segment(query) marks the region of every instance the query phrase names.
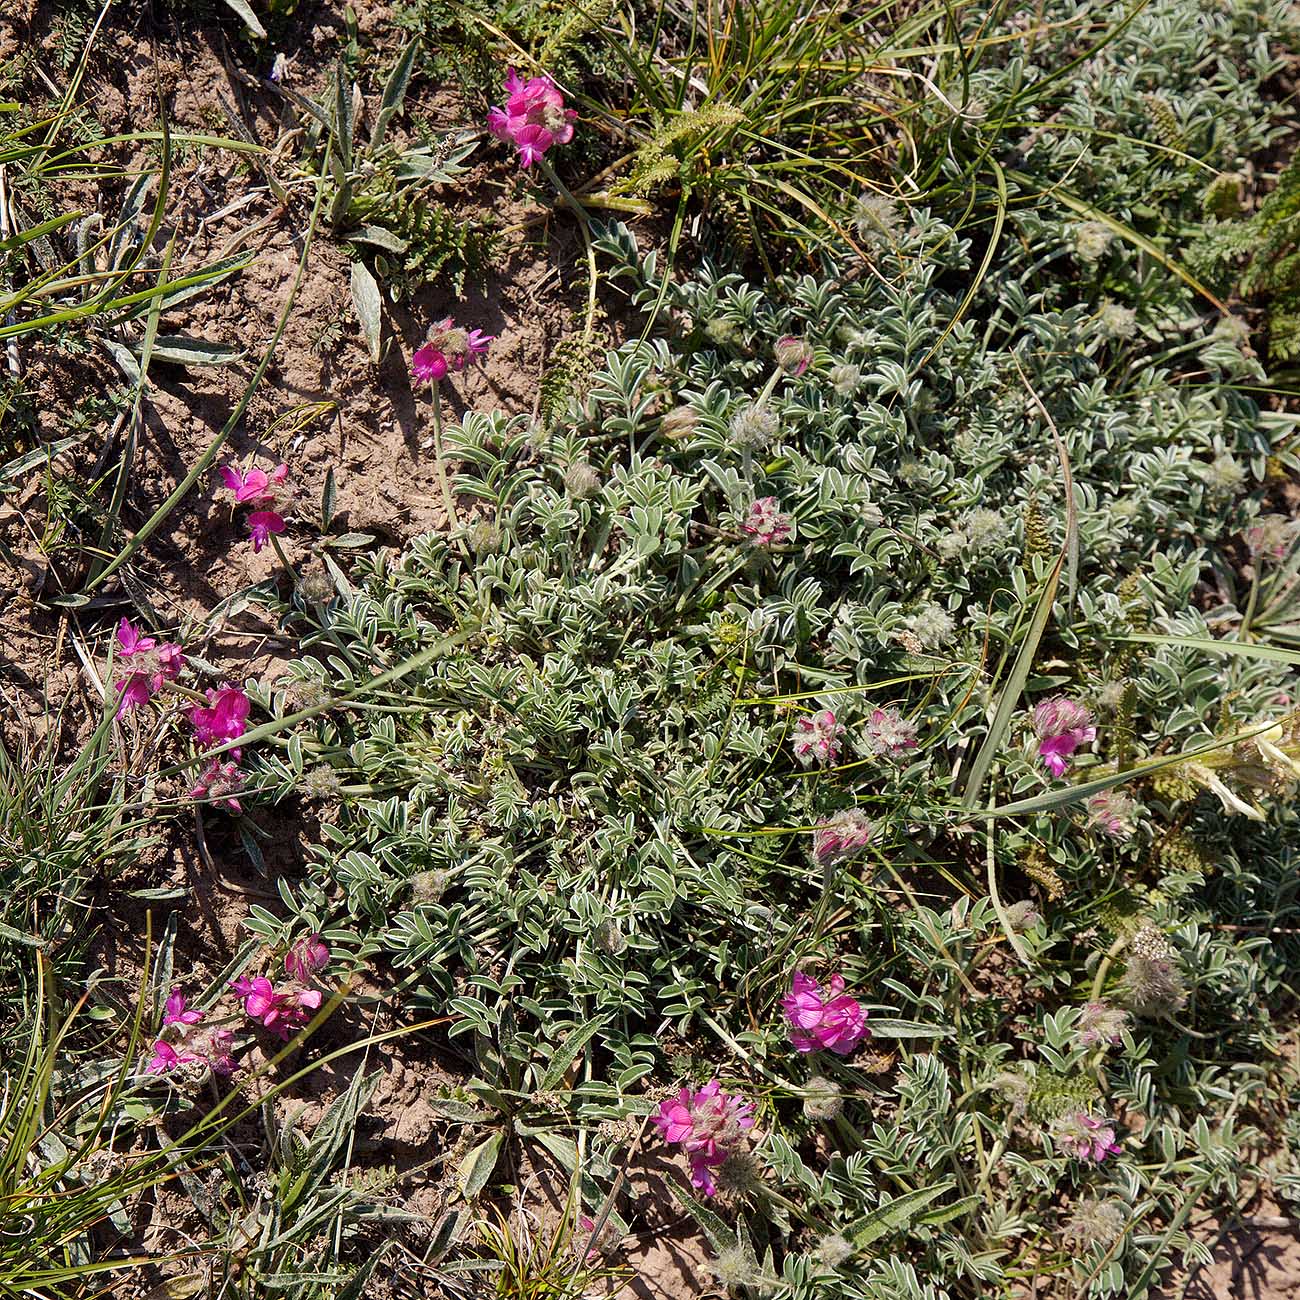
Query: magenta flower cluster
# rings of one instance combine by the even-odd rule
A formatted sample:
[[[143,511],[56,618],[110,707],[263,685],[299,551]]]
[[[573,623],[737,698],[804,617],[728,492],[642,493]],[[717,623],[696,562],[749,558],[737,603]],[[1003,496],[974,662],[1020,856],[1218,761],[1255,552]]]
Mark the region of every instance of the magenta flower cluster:
[[[813,857],[819,864],[828,865],[856,855],[870,845],[876,834],[875,825],[856,809],[846,809],[836,813],[815,828],[813,842]]]
[[[330,962],[330,951],[319,934],[312,934],[292,945],[283,961],[289,981],[277,988],[270,979],[260,976],[232,981],[229,988],[240,1001],[245,1015],[285,1040],[307,1023],[323,1002],[323,993],[313,984]],[[226,1025],[208,1022],[208,1013],[189,1008],[182,992],[175,988],[165,1003],[162,1031],[154,1044],[145,1073],[166,1075],[178,1070],[200,1081],[210,1075],[226,1077],[234,1073],[238,1064],[233,1056],[234,1030]]]
[[[1116,1142],[1113,1124],[1083,1112],[1076,1112],[1059,1117],[1052,1125],[1052,1133],[1058,1149],[1063,1154],[1087,1162],[1102,1163],[1108,1156],[1122,1154],[1122,1147]]]
[[[113,682],[119,698],[116,713],[118,718],[149,701],[168,682],[175,680],[186,661],[181,645],[143,635],[128,619],[123,617],[116,631],[120,659],[126,661],[127,672]],[[228,685],[206,691],[207,704],[197,704],[186,712],[197,745],[205,750],[239,738],[245,731],[251,703],[242,689]],[[237,747],[209,760],[188,793],[192,799],[209,799],[234,811],[241,811],[237,793],[243,787],[243,776],[239,768],[242,751]]]
[[[1065,696],[1058,695],[1042,701],[1034,709],[1032,721],[1033,728],[1039,740],[1038,752],[1048,770],[1056,777],[1063,776],[1069,766],[1069,760],[1080,745],[1094,741],[1097,733],[1090,713],[1086,706]]]
[[[858,1001],[845,993],[845,981],[841,974],[832,975],[824,991],[817,981],[800,971],[793,974],[791,990],[783,999],[782,1004],[790,1029],[790,1042],[801,1053],[828,1050],[843,1056],[850,1054],[870,1032],[866,1024],[867,1013]]]
[[[512,144],[518,149],[521,168],[528,168],[555,145],[567,143],[573,136],[577,112],[566,108],[563,95],[550,77],[543,75],[523,81],[511,67],[505,81],[505,108],[491,107],[487,120],[488,130],[497,138]]]
[[[822,710],[812,715],[799,718],[795,725],[795,739],[792,747],[796,758],[805,767],[816,765],[825,767],[837,761],[841,751],[841,740],[845,729],[832,710]]]
[[[418,383],[434,383],[443,380],[450,371],[462,372],[477,357],[486,353],[495,336],[487,336],[477,329],[467,331],[454,325],[452,318],[448,317],[431,326],[427,332],[425,343],[414,352],[411,359],[411,375]]]
[[[692,1185],[709,1196],[715,1195],[717,1190],[713,1172],[742,1147],[745,1133],[753,1126],[753,1107],[741,1098],[723,1091],[716,1077],[700,1089],[693,1090],[683,1087],[674,1098],[664,1101],[653,1119],[666,1143],[681,1146],[688,1156]]]
[[[234,1034],[229,1028],[206,1024],[206,1013],[189,1008],[181,991],[175,988],[166,1000],[161,1034],[153,1044],[151,1057],[146,1066],[146,1073],[161,1074],[181,1069],[199,1080],[211,1075],[227,1077],[238,1067],[232,1053]]]
[[[692,1185],[710,1197],[717,1193],[714,1172],[730,1157],[741,1153],[753,1122],[753,1104],[738,1096],[723,1091],[716,1077],[700,1089],[681,1088],[675,1096],[662,1102],[653,1119],[666,1143],[679,1146],[688,1154]],[[825,990],[812,978],[797,970],[783,1005],[792,1044],[802,1054],[826,1049],[846,1057],[871,1033],[865,1024],[867,1012],[856,999],[846,994],[842,975],[831,976]]]
[[[289,468],[286,463],[280,463],[269,473],[257,468],[241,471],[228,466],[222,466],[220,473],[226,488],[232,493],[235,506],[252,506],[246,520],[255,553],[260,551],[273,535],[283,534],[287,525],[282,511],[282,499]]]
[[[143,634],[124,616],[116,629],[119,660],[127,662],[126,675],[116,680],[113,685],[119,696],[116,716],[120,717],[145,703],[169,681],[175,680],[186,661],[180,644],[169,642],[160,643],[154,638]]]
[[[769,496],[754,500],[741,524],[741,529],[756,547],[768,548],[786,542],[792,534],[792,517],[780,511],[777,498]]]

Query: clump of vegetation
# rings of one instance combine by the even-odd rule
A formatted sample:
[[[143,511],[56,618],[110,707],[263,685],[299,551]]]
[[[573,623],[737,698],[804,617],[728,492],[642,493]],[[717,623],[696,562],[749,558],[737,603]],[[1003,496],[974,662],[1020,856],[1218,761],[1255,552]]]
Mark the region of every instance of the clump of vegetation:
[[[395,1294],[573,1295],[626,1279],[625,1241],[646,1226],[632,1183],[651,1151],[681,1216],[709,1244],[708,1285],[774,1300],[974,1300],[1035,1286],[1064,1296],[1138,1296],[1206,1258],[1192,1215],[1231,1215],[1262,1186],[1294,1200],[1300,1172],[1291,997],[1300,960],[1294,876],[1300,758],[1300,528],[1276,488],[1296,468],[1296,424],[1265,368],[1293,350],[1296,165],[1242,218],[1234,178],[1278,140],[1282,108],[1266,99],[1283,9],[1157,0],[1117,19],[1055,0],[1031,21],[986,6],[861,12],[778,0],[701,7],[413,2],[379,63],[348,10],[338,64],[264,93],[289,107],[277,146],[152,129],[130,135],[155,172],[113,171],[112,219],[65,205],[59,184],[114,141],[71,135],[81,56],[55,114],[5,118],[0,169],[0,338],[60,359],[97,357],[54,437],[14,366],[2,400],[6,561],[31,538],[59,579],[23,599],[74,645],[80,693],[0,741],[0,1147],[0,1288],[72,1299],[103,1274],[136,1272],[155,1290],[198,1268],[212,1293],[349,1300],[386,1271]],[[384,353],[385,313],[433,284],[459,298],[508,242],[555,219],[576,224],[582,260],[555,268],[578,292],[528,401],[480,400],[532,299],[502,326],[463,302],[431,309],[400,388],[402,433],[442,520],[389,546],[347,527],[336,466],[322,467],[319,515],[304,506],[314,423],[333,403],[299,398],[246,455],[230,448],[295,318],[294,286],[219,432],[136,521],[129,512],[164,364],[236,366],[244,356],[173,325],[190,298],[245,271],[260,248],[177,268],[170,177],[217,147],[250,160],[307,266],[318,238],[347,250],[355,323],[338,301],[301,330],[304,354]],[[202,531],[258,577],[176,629],[135,566],[191,491],[203,494]],[[249,939],[191,969],[196,892],[242,850],[256,882],[235,904]],[[501,232],[456,192],[481,141],[488,186],[538,198],[544,214]],[[413,88],[458,74],[470,110],[436,133],[401,127]],[[164,1179],[193,1203],[162,1254],[139,1247],[141,1210]],[[244,613],[283,662],[246,682],[221,629]],[[1267,352],[1222,307],[1231,288],[1272,311]],[[394,1148],[369,1117],[405,1095],[423,1128]],[[306,1111],[279,1107],[316,1071],[356,1054]],[[591,215],[659,206],[671,224],[642,231]],[[185,870],[122,881],[163,846]],[[104,898],[125,956],[95,940]],[[291,814],[292,853],[262,850]],[[533,1212],[540,1177],[563,1204]],[[228,0],[254,40],[262,20]]]

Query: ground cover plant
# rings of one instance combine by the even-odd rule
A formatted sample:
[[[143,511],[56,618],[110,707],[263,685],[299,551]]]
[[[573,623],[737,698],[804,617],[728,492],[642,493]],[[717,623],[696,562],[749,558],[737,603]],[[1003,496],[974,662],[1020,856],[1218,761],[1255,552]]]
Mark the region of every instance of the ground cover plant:
[[[1159,0],[1126,9],[757,5],[176,4],[149,17],[110,4],[32,6],[0,40],[0,338],[6,349],[0,477],[8,655],[0,767],[0,1288],[17,1295],[873,1297],[1235,1295],[1288,1293],[1297,1274],[1270,1238],[1264,1270],[1229,1257],[1238,1234],[1291,1224],[1300,1186],[1295,1017],[1300,533],[1293,392],[1294,18],[1284,7]]]

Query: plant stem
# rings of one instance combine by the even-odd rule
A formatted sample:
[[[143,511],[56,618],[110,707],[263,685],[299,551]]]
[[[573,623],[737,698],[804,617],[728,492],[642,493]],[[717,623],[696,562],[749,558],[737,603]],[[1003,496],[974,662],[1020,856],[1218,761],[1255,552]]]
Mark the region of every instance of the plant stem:
[[[596,308],[597,268],[594,245],[591,235],[590,218],[586,210],[560,179],[554,169],[546,159],[542,157],[540,164],[557,191],[577,216],[585,247],[588,266],[588,302],[582,338],[584,343],[589,342],[593,334]]]

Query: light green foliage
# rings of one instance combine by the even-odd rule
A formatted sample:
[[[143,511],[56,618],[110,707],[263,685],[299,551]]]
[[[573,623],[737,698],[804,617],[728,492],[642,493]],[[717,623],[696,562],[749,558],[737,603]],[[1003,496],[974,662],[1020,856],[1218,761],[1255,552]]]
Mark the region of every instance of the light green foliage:
[[[651,341],[623,344],[546,432],[517,416],[471,414],[446,434],[466,517],[458,539],[435,533],[360,563],[290,673],[339,694],[456,629],[478,629],[467,648],[406,679],[404,692],[297,729],[281,756],[263,761],[263,785],[286,797],[323,764],[355,795],[338,806],[286,906],[341,945],[391,962],[411,989],[454,1017],[452,1031],[517,1062],[509,1088],[593,1023],[580,1081],[546,1102],[562,1126],[642,1110],[651,1077],[733,1070],[756,1058],[796,1089],[807,1068],[783,1046],[778,999],[797,960],[828,959],[875,1004],[880,1048],[900,1054],[892,1078],[846,1073],[877,1119],[847,1104],[841,1148],[816,1170],[795,1153],[807,1123],[777,1088],[765,1105],[763,1159],[806,1190],[800,1219],[768,1203],[759,1221],[788,1295],[919,1294],[926,1275],[952,1295],[979,1295],[1021,1257],[1024,1222],[1042,1213],[1069,1170],[1040,1127],[1071,1107],[1127,1108],[1150,1125],[1126,1140],[1134,1154],[1152,1141],[1211,1194],[1230,1194],[1250,1135],[1222,1106],[1278,1047],[1259,1002],[1295,955],[1202,927],[1195,918],[1279,906],[1286,859],[1267,849],[1294,824],[1283,802],[1257,832],[1193,788],[1169,806],[1145,789],[1141,831],[1125,846],[1087,836],[1075,809],[994,826],[991,850],[1010,894],[1014,866],[1038,854],[1068,900],[1022,939],[1033,960],[1025,977],[1060,1025],[1028,1032],[1033,1103],[1018,1121],[993,1086],[1010,1062],[1002,998],[969,999],[964,983],[1002,939],[982,878],[954,848],[963,841],[983,860],[986,832],[958,829],[954,776],[984,724],[1065,530],[1061,450],[1073,473],[1080,556],[1074,600],[1062,586],[1028,690],[1064,689],[1093,705],[1102,733],[1079,778],[1105,772],[1119,733],[1131,759],[1202,743],[1269,710],[1292,674],[1282,663],[1120,643],[1137,629],[1207,633],[1193,596],[1207,562],[1254,515],[1275,428],[1230,383],[1181,382],[1166,353],[1193,369],[1233,373],[1221,337],[1155,316],[1135,342],[1104,337],[1086,289],[1023,285],[1058,236],[1050,226],[988,278],[969,318],[949,329],[969,259],[965,242],[930,214],[916,209],[881,277],[793,276],[761,286],[712,266],[666,287],[666,307]],[[1089,996],[1076,965],[1114,940],[1105,920],[1126,878],[1143,881],[1139,911],[1172,937],[1193,996],[1182,1016],[1215,1041],[1209,1056],[1164,1022],[1146,1020],[1094,1079],[1067,1012]],[[789,1226],[834,1233],[943,1173],[954,1188],[917,1218],[901,1217],[866,1256],[905,1236],[918,1280],[884,1259],[825,1272],[783,1235]],[[772,343],[788,333],[814,346],[808,374],[772,381],[776,436],[752,455],[731,442],[731,420],[773,377]],[[854,803],[881,827],[868,858],[824,873],[809,857],[811,826]],[[799,769],[788,748],[796,716],[831,706],[850,730],[841,768],[823,775]],[[611,277],[648,310],[664,293],[659,265],[614,225],[597,232]],[[1178,1209],[1179,1186],[1126,1164],[1098,1178],[1142,1217]],[[862,736],[871,709],[890,704],[918,723],[920,747],[896,764],[871,756]],[[1045,788],[1019,723],[995,760],[991,792],[1004,802]],[[755,497],[771,495],[794,517],[794,540],[769,552],[749,546],[738,526]],[[1137,1233],[1089,1285],[1112,1295],[1171,1245]],[[1252,895],[1225,902],[1208,872],[1253,862]],[[1161,860],[1156,850],[1173,818],[1205,851]],[[1239,464],[1245,495],[1221,491],[1207,468],[1224,456]],[[666,1059],[660,1025],[684,1039],[688,1055]],[[597,490],[573,491],[575,462],[593,468]],[[904,875],[921,868],[920,897],[901,907]],[[996,1162],[998,1192],[962,1204],[960,1194],[988,1184]],[[1025,516],[1037,514],[1038,556],[1026,553]],[[696,413],[691,429],[663,419],[683,403]],[[260,911],[250,923],[270,936],[278,923]],[[1111,709],[1123,704],[1127,726],[1110,731]]]

